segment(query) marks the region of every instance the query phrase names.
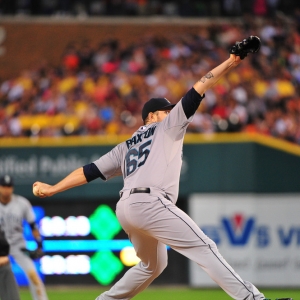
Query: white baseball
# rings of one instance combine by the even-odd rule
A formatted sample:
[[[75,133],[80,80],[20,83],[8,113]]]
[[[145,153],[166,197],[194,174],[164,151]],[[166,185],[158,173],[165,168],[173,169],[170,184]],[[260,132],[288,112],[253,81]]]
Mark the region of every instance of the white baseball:
[[[34,186],[33,189],[33,193],[35,196],[39,196],[39,191],[38,186]]]

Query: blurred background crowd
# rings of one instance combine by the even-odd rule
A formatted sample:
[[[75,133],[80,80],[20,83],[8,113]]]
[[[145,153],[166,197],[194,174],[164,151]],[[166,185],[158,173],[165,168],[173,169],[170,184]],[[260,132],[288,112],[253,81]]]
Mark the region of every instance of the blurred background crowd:
[[[179,0],[0,0],[0,13],[5,14],[45,15],[50,16],[98,16],[102,15],[113,16],[144,16],[151,15],[174,16],[188,17],[199,16],[238,16],[253,10],[253,14],[260,15],[272,14],[277,10],[281,11],[287,14],[293,13],[295,7],[298,5],[296,0],[249,0],[245,1],[239,0],[212,0],[208,1],[202,0],[187,0],[183,1]]]
[[[300,11],[294,1],[259,0],[251,1],[223,0],[225,1],[210,1],[210,5],[217,3],[230,14],[240,14],[246,2],[252,5],[243,16],[238,23],[200,25],[198,34],[177,35],[174,31],[168,37],[148,34],[130,45],[126,45],[117,40],[106,40],[95,45],[94,41],[75,41],[69,44],[62,55],[60,65],[53,66],[44,61],[34,68],[23,71],[17,78],[2,78],[0,85],[0,136],[49,136],[84,135],[129,134],[142,125],[141,110],[144,103],[152,97],[165,97],[174,103],[178,102],[193,84],[218,64],[228,58],[228,50],[233,43],[251,35],[258,35],[262,41],[261,51],[254,55],[250,54],[239,67],[217,83],[215,87],[208,92],[187,131],[198,133],[229,132],[257,132],[277,137],[300,144]],[[130,14],[126,5],[131,6],[135,14],[139,14],[139,5],[167,4],[162,1],[131,1],[100,1],[108,14],[115,14],[117,5],[122,6],[121,14]],[[74,9],[73,2],[90,5],[84,11],[90,14],[93,1],[66,1],[59,2],[67,13]],[[208,1],[188,1],[195,4],[202,3],[201,13],[198,9],[196,14],[208,14]],[[19,11],[22,4],[28,10],[34,1],[17,1],[19,6],[14,7],[14,13]],[[44,13],[46,3],[58,4],[57,1],[43,0],[38,8]],[[2,13],[7,9],[8,1],[0,0]],[[171,1],[177,13],[182,1]],[[289,16],[277,8],[281,5],[284,9],[293,10]],[[260,15],[254,19],[253,14]]]

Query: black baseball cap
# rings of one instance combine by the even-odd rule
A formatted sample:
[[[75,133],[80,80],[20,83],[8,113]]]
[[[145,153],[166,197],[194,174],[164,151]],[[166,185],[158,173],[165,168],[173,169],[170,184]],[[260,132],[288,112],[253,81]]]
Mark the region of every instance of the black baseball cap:
[[[9,175],[4,175],[4,176],[0,178],[0,186],[12,187],[14,185],[13,182],[13,178]]]
[[[150,100],[145,103],[143,108],[142,111],[142,118],[145,122],[145,120],[150,112],[153,112],[161,110],[171,110],[175,105],[176,104],[172,104],[165,98],[151,98]]]

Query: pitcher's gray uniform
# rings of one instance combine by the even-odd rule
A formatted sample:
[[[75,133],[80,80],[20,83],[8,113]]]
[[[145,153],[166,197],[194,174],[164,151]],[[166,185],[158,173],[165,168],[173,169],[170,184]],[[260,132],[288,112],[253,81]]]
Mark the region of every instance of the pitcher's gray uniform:
[[[180,170],[182,163],[182,149],[184,135],[196,109],[194,108],[188,119],[183,107],[183,101],[186,108],[193,101],[198,98],[198,106],[202,98],[193,88],[176,105],[162,122],[149,124],[141,127],[133,134],[132,138],[118,145],[107,154],[94,162],[102,174],[102,178],[107,180],[122,173],[124,180],[124,187],[120,193],[121,197],[117,205],[116,212],[119,221],[129,237],[141,262],[127,271],[125,275],[108,291],[99,296],[97,300],[130,299],[143,290],[162,272],[167,265],[167,245],[200,265],[215,282],[219,284],[232,298],[242,300],[256,300],[265,299],[264,295],[251,283],[243,280],[228,264],[220,254],[214,242],[206,236],[192,219],[175,205],[178,194]]]
[[[56,194],[87,183],[99,177],[105,180],[123,174],[124,184],[116,210],[117,217],[132,242],[141,262],[132,268],[108,291],[100,295],[96,300],[130,299],[143,290],[163,271],[167,264],[167,257],[166,244],[197,263],[233,298],[239,300],[267,300],[252,283],[242,280],[228,264],[220,254],[214,242],[204,234],[193,220],[176,206],[182,157],[181,158],[184,134],[203,97],[204,93],[215,85],[221,77],[240,64],[242,59],[246,57],[248,52],[258,52],[247,45],[247,39],[240,43],[236,43],[235,50],[243,51],[236,54],[231,53],[230,57],[210,71],[194,84],[192,88],[177,104],[173,110],[170,102],[164,98],[153,98],[146,102],[142,110],[142,117],[145,125],[135,132],[131,139],[118,145],[108,153],[93,163],[77,168],[56,184],[52,185],[38,181],[33,184],[33,194],[41,198],[50,197]]]
[[[23,227],[22,223],[24,219],[29,223],[35,223],[35,215],[31,205],[27,199],[19,195],[12,194],[10,202],[5,205],[0,202],[0,222],[5,233],[6,238],[10,246],[10,254],[14,259],[18,265],[22,268],[26,275],[29,281],[30,290],[34,300],[48,300],[45,290],[44,286],[41,280],[37,277],[36,272],[35,266],[33,262],[25,253],[21,251],[22,248],[26,248],[26,242],[23,235]]]

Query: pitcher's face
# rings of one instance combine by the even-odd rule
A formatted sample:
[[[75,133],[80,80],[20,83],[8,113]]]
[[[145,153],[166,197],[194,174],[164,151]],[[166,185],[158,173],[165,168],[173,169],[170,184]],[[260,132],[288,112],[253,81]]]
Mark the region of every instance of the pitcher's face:
[[[165,110],[161,111],[157,111],[153,113],[150,113],[150,123],[154,123],[163,121],[167,116],[170,112],[170,110]]]

